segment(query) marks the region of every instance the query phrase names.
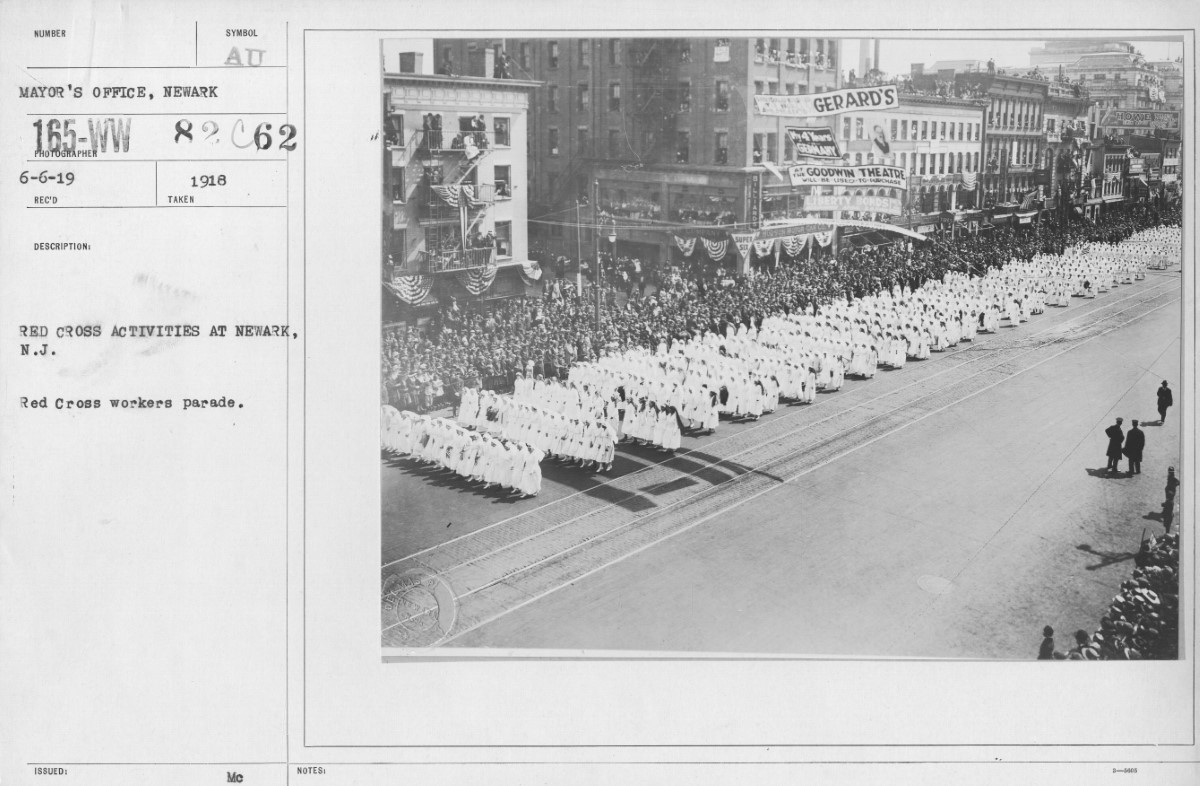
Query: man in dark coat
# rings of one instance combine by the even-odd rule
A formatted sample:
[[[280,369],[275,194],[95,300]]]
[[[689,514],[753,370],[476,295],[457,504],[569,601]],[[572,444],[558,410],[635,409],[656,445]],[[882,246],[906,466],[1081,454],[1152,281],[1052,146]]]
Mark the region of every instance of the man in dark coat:
[[[1133,419],[1131,428],[1126,436],[1123,451],[1129,462],[1129,475],[1140,474],[1140,467],[1145,441],[1145,435],[1138,427],[1138,421]]]
[[[1157,392],[1157,406],[1160,417],[1160,424],[1164,423],[1167,409],[1173,405],[1173,398],[1172,391],[1168,388],[1168,383],[1165,379]]]
[[[1124,433],[1121,427],[1123,420],[1122,418],[1117,418],[1115,424],[1106,429],[1105,433],[1109,440],[1106,454],[1108,459],[1107,470],[1110,473],[1119,473],[1119,462],[1122,455],[1122,447],[1124,440]]]

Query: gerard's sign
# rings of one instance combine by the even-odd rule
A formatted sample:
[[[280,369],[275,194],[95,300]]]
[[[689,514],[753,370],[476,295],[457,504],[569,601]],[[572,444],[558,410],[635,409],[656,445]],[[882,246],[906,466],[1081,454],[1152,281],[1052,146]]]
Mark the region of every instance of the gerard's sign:
[[[754,100],[756,112],[761,115],[793,117],[833,115],[853,111],[896,109],[899,105],[898,92],[894,84],[874,87],[845,89],[816,94],[794,95],[755,95]]]

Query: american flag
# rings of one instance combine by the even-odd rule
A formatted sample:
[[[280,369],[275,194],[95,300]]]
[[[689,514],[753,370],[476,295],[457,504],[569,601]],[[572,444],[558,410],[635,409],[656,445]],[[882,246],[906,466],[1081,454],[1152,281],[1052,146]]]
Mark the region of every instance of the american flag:
[[[1038,191],[1034,190],[1025,195],[1019,207],[1020,210],[1029,210],[1032,206]]]

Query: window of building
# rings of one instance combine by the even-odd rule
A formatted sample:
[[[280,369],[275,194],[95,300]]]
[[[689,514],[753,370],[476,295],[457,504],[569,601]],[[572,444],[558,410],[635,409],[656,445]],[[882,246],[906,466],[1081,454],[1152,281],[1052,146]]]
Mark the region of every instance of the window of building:
[[[865,131],[864,128],[864,118],[858,116],[855,120],[855,140],[863,140]]]
[[[898,138],[902,140],[908,140],[908,120],[900,120],[900,135]]]
[[[715,111],[724,112],[729,111],[730,89],[730,85],[728,81],[724,80],[717,80],[715,83]]]
[[[585,68],[590,67],[591,61],[591,39],[578,39],[578,66]]]
[[[578,154],[586,156],[590,154],[588,146],[588,127],[582,126],[577,128],[577,142]]]
[[[950,123],[948,127],[949,140],[956,140],[956,132],[955,123]]]
[[[577,109],[580,111],[587,111],[590,107],[590,95],[588,83],[579,83],[576,88],[577,102]]]
[[[494,179],[496,198],[505,199],[511,198],[511,167],[507,165],[496,165],[494,168]]]
[[[715,142],[714,159],[717,164],[723,165],[728,163],[728,156],[729,152],[728,147],[729,133],[726,131],[717,131],[715,134]]]
[[[688,163],[690,156],[690,135],[688,131],[676,131],[676,163]]]
[[[980,160],[979,162],[980,153],[975,151],[974,156],[974,171],[979,172],[979,166]]]
[[[691,112],[691,83],[688,81],[681,81],[678,85],[679,96],[680,104],[679,108],[681,112]]]
[[[548,128],[548,151],[551,156],[559,156],[559,128]]]
[[[764,145],[764,134],[760,133],[756,133],[752,135],[752,159],[753,163],[760,163],[765,152]]]
[[[909,166],[909,160],[908,162],[907,152],[900,152],[900,168],[907,171]]]
[[[842,138],[847,141],[850,140],[851,136],[852,119],[848,117],[843,118],[842,131]]]
[[[793,161],[795,158],[794,143],[790,134],[784,134],[784,141],[785,146],[784,157],[784,161]]]
[[[609,111],[621,111],[621,84],[618,82],[611,82],[609,85]]]
[[[940,122],[940,132],[938,138],[944,140],[947,138],[947,122]]]
[[[531,44],[528,42],[523,42],[519,44],[518,51],[518,64],[522,69],[527,70],[530,68],[531,54]]]
[[[558,110],[558,86],[553,84],[547,85],[547,111],[555,114]]]
[[[493,142],[495,146],[507,147],[511,145],[510,134],[510,117],[494,116],[493,121]]]
[[[772,162],[777,162],[780,160],[778,154],[778,134],[773,132],[767,134],[767,146],[765,151],[766,159]]]
[[[767,84],[767,89],[768,95],[779,95],[779,82],[771,80]]]
[[[495,234],[496,252],[499,257],[512,257],[512,227],[511,222],[506,221],[495,223]]]
[[[863,165],[863,156],[861,152],[855,153],[854,162],[855,165]]]
[[[392,199],[396,202],[404,202],[406,199],[406,169],[402,167],[396,167],[392,169],[392,176],[391,180],[392,186]]]
[[[921,153],[919,157],[919,169],[918,174],[922,175],[926,174],[927,154]]]
[[[622,150],[621,139],[621,132],[617,129],[609,129],[608,134],[608,158],[620,158]]]
[[[890,125],[890,139],[894,141],[894,140],[898,139],[897,133],[898,131],[898,120],[892,118]]]
[[[920,128],[920,140],[928,140],[928,121],[921,121]]]
[[[623,41],[619,38],[611,38],[609,41],[609,61],[612,66],[619,66],[622,64],[622,47]]]
[[[691,42],[684,42],[680,48],[680,62],[684,63],[688,63],[692,62]]]
[[[402,267],[406,264],[408,252],[407,239],[407,233],[405,229],[392,229],[390,234],[389,255],[389,262],[395,266]],[[385,274],[390,280],[392,271],[385,271]]]
[[[549,41],[547,44],[547,60],[548,68],[555,69],[559,67],[559,46],[558,41]]]

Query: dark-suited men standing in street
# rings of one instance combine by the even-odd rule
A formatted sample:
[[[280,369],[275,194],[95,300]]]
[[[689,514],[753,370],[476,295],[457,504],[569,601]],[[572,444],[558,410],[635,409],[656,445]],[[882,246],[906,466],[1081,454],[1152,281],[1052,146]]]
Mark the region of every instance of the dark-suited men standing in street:
[[[1173,395],[1165,379],[1157,391],[1157,407],[1160,418],[1160,425],[1165,423],[1165,417],[1168,408],[1173,405]]]
[[[1129,475],[1140,474],[1140,468],[1143,450],[1145,446],[1145,433],[1138,428],[1139,420],[1133,420],[1131,428],[1125,438],[1123,451],[1129,462]]]
[[[1108,457],[1107,472],[1114,474],[1119,472],[1119,462],[1122,456],[1122,448],[1124,440],[1124,433],[1121,427],[1123,420],[1122,418],[1117,418],[1115,424],[1106,429],[1105,433],[1109,440],[1106,456]]]

